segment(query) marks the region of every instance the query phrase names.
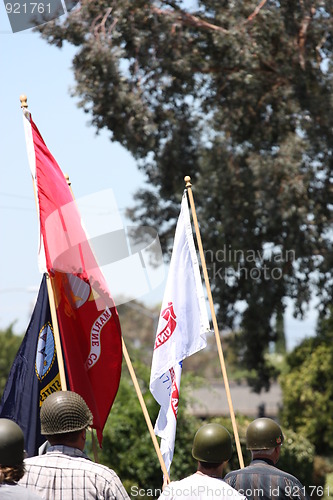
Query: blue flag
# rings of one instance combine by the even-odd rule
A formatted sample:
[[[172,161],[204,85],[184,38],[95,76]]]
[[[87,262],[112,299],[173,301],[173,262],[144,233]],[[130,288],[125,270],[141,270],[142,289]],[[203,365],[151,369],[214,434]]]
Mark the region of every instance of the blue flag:
[[[46,279],[44,274],[36,303],[27,331],[12,366],[4,391],[0,405],[0,417],[13,420],[20,426],[24,434],[25,446],[28,456],[38,455],[38,449],[45,440],[40,431],[40,408],[45,398],[51,393],[61,389],[60,379],[48,297]]]

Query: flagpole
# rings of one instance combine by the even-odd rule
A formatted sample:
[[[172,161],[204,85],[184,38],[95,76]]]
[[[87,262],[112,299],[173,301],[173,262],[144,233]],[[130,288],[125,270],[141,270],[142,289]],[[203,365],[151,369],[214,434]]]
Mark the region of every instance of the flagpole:
[[[59,330],[56,311],[54,293],[51,281],[51,276],[47,272],[46,279],[47,287],[49,299],[51,315],[52,322],[55,340],[56,349],[58,364],[61,386],[62,391],[67,391],[67,386],[62,349]]]
[[[59,330],[56,311],[54,294],[51,282],[50,274],[46,273],[46,279],[50,308],[53,330],[55,342],[57,357],[61,387],[63,391],[67,391],[67,386],[62,349]],[[21,108],[28,108],[27,100],[27,96],[22,94],[20,97],[21,104]],[[35,184],[32,177],[36,209],[39,218],[38,209],[38,205],[36,189]]]
[[[127,364],[139,401],[147,424],[148,429],[152,439],[155,450],[159,460],[164,477],[164,482],[169,484],[170,480],[163,457],[161,453],[159,445],[154,431],[148,411],[144,400],[142,394],[140,387],[138,383],[134,369],[132,364],[123,338],[122,337],[122,342],[123,354]]]
[[[130,358],[123,338],[122,336],[122,349],[123,353],[133,384],[136,391],[137,395],[142,411],[145,418],[148,429],[153,442],[154,447],[164,476],[164,482],[170,483],[169,477],[163,457],[161,453],[160,449],[151,421],[140,387],[138,383],[136,375]],[[72,194],[74,200],[75,200],[68,174],[65,174],[66,181]]]
[[[203,248],[196,212],[192,190],[191,178],[187,175],[184,179],[191,208],[192,214],[201,261],[210,308],[219,357],[223,377],[227,398],[232,424],[239,461],[240,468],[244,468],[244,464],[237,427],[234,412],[228,380],[222,347],[212,296]]]

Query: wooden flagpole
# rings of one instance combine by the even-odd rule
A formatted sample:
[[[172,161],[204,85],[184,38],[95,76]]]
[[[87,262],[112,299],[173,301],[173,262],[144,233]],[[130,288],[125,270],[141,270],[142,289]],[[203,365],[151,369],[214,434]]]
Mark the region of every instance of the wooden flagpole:
[[[155,450],[159,460],[164,477],[164,484],[169,484],[170,480],[163,457],[160,450],[159,446],[150,418],[145,402],[143,398],[141,390],[137,380],[135,372],[132,364],[123,338],[122,339],[122,345],[124,357],[126,361],[138,398],[146,421],[148,429],[152,439]]]
[[[187,175],[184,179],[191,208],[196,235],[204,276],[210,308],[218,352],[228,403],[236,445],[240,467],[240,468],[244,468],[244,464],[237,427],[234,412],[225,364],[219,332],[212,296],[208,274],[205,259],[201,237],[197,218],[192,190],[191,178]]]
[[[51,281],[49,274],[47,274],[46,279],[48,292],[51,315],[54,334],[57,354],[58,365],[62,391],[67,391],[67,385],[64,364],[62,349],[60,336],[57,318],[56,310],[54,293]]]
[[[57,357],[60,379],[62,391],[67,391],[67,385],[65,373],[63,356],[59,330],[56,312],[55,299],[50,277],[48,273],[46,273],[46,279],[50,308],[53,329],[55,341]],[[27,98],[25,95],[21,95],[20,98],[21,104],[21,108],[28,109]],[[39,219],[38,208],[37,196],[35,183],[32,177],[34,194],[38,219]]]

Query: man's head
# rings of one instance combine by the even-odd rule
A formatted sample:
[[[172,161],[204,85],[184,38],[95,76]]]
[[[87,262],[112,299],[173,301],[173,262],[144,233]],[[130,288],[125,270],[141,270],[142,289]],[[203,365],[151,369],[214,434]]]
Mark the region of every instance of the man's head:
[[[264,457],[271,458],[274,463],[276,463],[279,457],[280,451],[280,447],[284,441],[284,437],[280,426],[272,419],[264,417],[265,418],[259,418],[255,420],[248,426],[246,434],[246,441],[247,449],[251,450],[253,458]]]
[[[14,422],[5,418],[0,418],[0,482],[8,482],[17,481],[23,477],[24,473],[24,436],[20,427]]]
[[[232,443],[230,433],[221,425],[213,423],[202,426],[195,435],[193,443],[192,456],[201,463],[204,467],[211,464],[217,466],[229,460],[232,454]]]
[[[48,439],[51,444],[62,444],[75,445],[80,436],[82,436],[82,445],[76,447],[84,448],[85,430],[94,421],[91,412],[82,397],[77,393],[70,391],[57,391],[46,398],[41,408],[40,414],[41,424],[41,433]]]

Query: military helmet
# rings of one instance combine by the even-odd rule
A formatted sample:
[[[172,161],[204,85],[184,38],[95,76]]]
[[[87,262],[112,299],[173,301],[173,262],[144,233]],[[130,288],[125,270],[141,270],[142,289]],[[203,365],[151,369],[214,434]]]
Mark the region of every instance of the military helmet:
[[[219,424],[211,423],[203,426],[196,432],[193,443],[192,455],[195,459],[201,462],[211,463],[215,463],[219,464],[230,459],[232,454],[232,444],[231,437],[226,428]]]
[[[93,423],[93,418],[92,414],[84,400],[79,394],[71,391],[57,391],[48,396],[42,405],[40,412],[41,428],[41,433],[47,436],[67,433],[81,430],[86,428]]]
[[[247,429],[246,436],[246,443],[247,449],[252,450],[257,450],[270,449],[282,444],[284,440],[284,436],[280,427],[275,421],[269,418],[263,417],[264,418],[259,418],[250,423]]]
[[[16,423],[11,420],[4,418],[0,418],[0,466],[14,466],[19,465],[23,462],[24,456],[24,437],[23,433],[21,429]]]

